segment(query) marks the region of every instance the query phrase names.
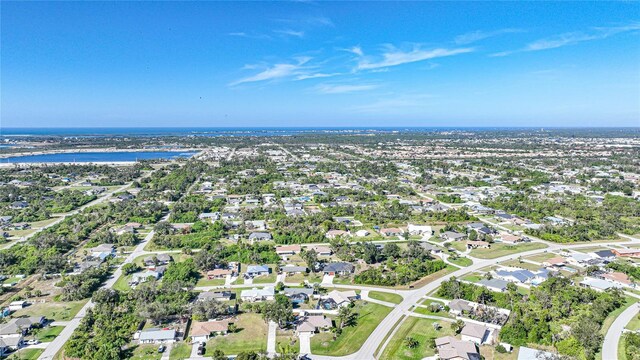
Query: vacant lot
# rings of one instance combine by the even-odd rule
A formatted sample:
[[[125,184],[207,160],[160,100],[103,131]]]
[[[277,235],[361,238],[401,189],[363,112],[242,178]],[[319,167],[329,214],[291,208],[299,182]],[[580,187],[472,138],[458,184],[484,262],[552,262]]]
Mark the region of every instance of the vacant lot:
[[[390,312],[391,308],[377,304],[369,303],[366,306],[360,303],[356,305],[355,311],[358,313],[357,325],[344,328],[341,335],[334,341],[332,333],[325,333],[317,334],[311,338],[311,350],[313,354],[333,356],[341,356],[351,354],[355,352],[359,349],[376,327],[384,318]]]
[[[72,319],[85,304],[88,300],[81,300],[83,301],[65,302],[58,302],[40,303],[34,304],[26,308],[16,311],[13,317],[30,316],[43,316],[48,319],[59,321],[68,321]]]
[[[401,303],[403,299],[401,295],[391,293],[376,291],[370,291],[369,293],[369,297],[373,299],[379,300],[392,303],[397,304]]]
[[[241,352],[256,351],[266,351],[267,339],[267,333],[268,329],[267,325],[260,315],[247,313],[238,316],[235,323],[237,328],[236,332],[223,336],[217,336],[208,341],[206,347],[206,356],[210,356],[215,349],[219,349],[227,355],[234,355]]]
[[[435,320],[418,318],[409,316],[402,324],[385,349],[380,358],[384,360],[389,359],[404,359],[408,360],[421,359],[428,356],[432,356],[436,354],[435,349],[430,346],[431,339],[454,334],[447,322],[439,322]],[[405,340],[410,337],[418,341],[419,345],[412,349],[405,346]],[[441,327],[439,331],[434,329],[434,323],[439,323]]]
[[[522,252],[538,249],[548,248],[547,244],[531,242],[533,243],[527,243],[515,245],[500,244],[498,243],[491,244],[491,247],[487,249],[476,249],[471,251],[470,256],[485,259],[492,259],[517,253]]]

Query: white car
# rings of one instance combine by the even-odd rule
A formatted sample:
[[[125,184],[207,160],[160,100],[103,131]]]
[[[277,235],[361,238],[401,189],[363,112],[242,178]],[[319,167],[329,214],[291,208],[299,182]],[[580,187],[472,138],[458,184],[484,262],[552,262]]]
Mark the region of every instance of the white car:
[[[32,339],[27,341],[27,345],[35,345],[40,343],[40,341],[36,339]]]

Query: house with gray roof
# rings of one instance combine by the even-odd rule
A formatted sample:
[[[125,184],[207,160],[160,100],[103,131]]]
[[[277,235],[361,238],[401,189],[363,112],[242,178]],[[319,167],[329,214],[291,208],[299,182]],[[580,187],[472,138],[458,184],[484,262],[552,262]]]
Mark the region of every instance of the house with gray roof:
[[[503,280],[497,279],[483,279],[481,280],[476,283],[492,291],[499,292],[504,292],[507,288],[508,282]]]

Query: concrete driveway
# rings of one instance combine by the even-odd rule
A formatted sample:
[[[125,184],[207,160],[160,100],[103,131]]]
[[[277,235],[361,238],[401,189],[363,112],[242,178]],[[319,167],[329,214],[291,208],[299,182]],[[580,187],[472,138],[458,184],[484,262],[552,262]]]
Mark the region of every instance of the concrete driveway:
[[[310,338],[311,338],[310,334],[306,333],[303,333],[299,335],[300,347],[300,354],[303,355],[309,354],[311,353],[310,344]]]

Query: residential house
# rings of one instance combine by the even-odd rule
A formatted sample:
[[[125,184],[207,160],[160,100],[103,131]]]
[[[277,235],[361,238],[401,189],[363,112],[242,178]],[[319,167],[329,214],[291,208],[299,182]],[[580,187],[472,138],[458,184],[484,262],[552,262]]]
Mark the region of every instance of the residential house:
[[[614,282],[596,278],[590,277],[585,277],[583,281],[579,282],[580,286],[587,287],[591,288],[597,291],[605,291],[612,288],[622,288],[622,286]]]
[[[446,241],[458,241],[464,239],[468,235],[452,231],[445,231],[444,233],[440,234],[440,237]]]
[[[24,300],[17,300],[19,301],[14,301],[10,303],[8,307],[11,312],[13,312],[24,308],[29,304]]]
[[[314,297],[314,289],[310,288],[284,288],[284,295],[291,299],[293,304],[301,304]]]
[[[276,246],[275,250],[277,254],[281,256],[284,255],[293,255],[298,253],[302,250],[300,245],[285,245],[283,246]]]
[[[472,323],[466,323],[460,334],[463,341],[470,341],[478,345],[482,345],[487,342],[491,343],[489,336],[491,332],[486,326],[478,324]]]
[[[168,254],[164,254],[160,253],[162,254],[158,254],[151,256],[145,257],[143,260],[143,264],[148,268],[153,268],[157,266],[163,266],[167,265],[172,261],[173,261],[172,257]]]
[[[612,249],[612,252],[618,257],[640,257],[640,249]]]
[[[402,229],[398,228],[382,228],[384,229],[380,229],[380,233],[385,236],[399,236],[403,235],[404,231]]]
[[[233,293],[229,291],[219,291],[215,292],[211,291],[205,291],[207,292],[202,292],[197,295],[196,300],[197,301],[205,301],[215,299],[213,300],[224,301],[229,301],[232,299]]]
[[[289,264],[286,265],[281,267],[280,270],[283,274],[284,273],[288,275],[293,274],[302,274],[307,272],[307,267],[303,266],[297,266]]]
[[[334,229],[326,232],[325,237],[329,239],[334,239],[340,237],[346,237],[351,236],[350,232],[342,230],[338,230]]]
[[[255,288],[241,291],[240,298],[244,301],[254,302],[259,301],[264,301],[273,300],[275,295],[274,287],[266,287],[261,289]]]
[[[116,254],[115,246],[112,244],[102,244],[88,250],[90,252],[92,257],[97,258],[98,258],[104,261],[106,258],[115,256]]]
[[[303,316],[298,318],[295,331],[297,336],[304,334],[312,335],[316,333],[321,331],[325,331],[329,330],[332,326],[332,320],[328,318],[323,315],[313,315],[311,316]]]
[[[270,274],[271,269],[266,265],[249,265],[246,270],[245,275],[251,277],[265,276]]]
[[[431,226],[427,225],[422,225],[408,224],[407,231],[408,231],[410,235],[427,235],[431,236],[433,233]]]
[[[325,265],[322,272],[326,275],[348,275],[354,272],[354,267],[352,264],[344,262],[333,262]]]
[[[249,236],[248,240],[252,243],[254,243],[263,241],[267,241],[272,239],[272,237],[270,233],[262,232],[252,232]]]
[[[480,360],[481,357],[476,344],[470,341],[459,340],[452,336],[447,336],[445,337],[437,338],[435,341],[439,359],[444,360]]]
[[[355,233],[357,237],[365,237],[369,235],[370,233],[369,231],[362,229],[363,230],[359,230]]]
[[[138,339],[141,344],[148,344],[152,343],[156,344],[165,343],[170,343],[175,341],[176,335],[176,329],[171,329],[149,328],[150,329],[145,329],[139,332]]]
[[[310,249],[312,249],[316,252],[318,256],[328,256],[332,255],[332,251],[330,247],[317,245],[315,246],[311,246]]]
[[[228,277],[226,276],[231,276],[233,275],[233,271],[228,269],[216,269],[208,271],[207,271],[206,275],[209,280],[216,279],[225,279]]]
[[[483,279],[479,281],[478,280],[477,284],[486,288],[492,291],[499,292],[503,292],[506,290],[508,282],[503,280],[497,279]]]
[[[190,335],[193,343],[203,343],[209,340],[211,336],[222,335],[226,335],[228,332],[229,324],[229,320],[223,320],[202,322],[198,321],[194,321],[191,326],[191,331]]]
[[[448,311],[451,313],[457,316],[459,316],[463,314],[463,313],[467,313],[473,310],[473,308],[469,302],[465,300],[459,299],[454,299],[449,302],[448,306],[450,310]]]
[[[350,303],[358,298],[358,296],[354,290],[342,291],[333,290],[327,294],[324,298],[331,299],[335,304],[338,307],[349,305]]]

